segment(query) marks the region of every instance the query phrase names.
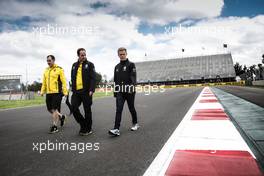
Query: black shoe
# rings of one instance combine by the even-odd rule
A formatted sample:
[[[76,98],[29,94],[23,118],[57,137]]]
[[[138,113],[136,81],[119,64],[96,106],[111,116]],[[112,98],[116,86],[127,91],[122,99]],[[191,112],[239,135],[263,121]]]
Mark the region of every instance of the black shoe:
[[[81,133],[85,133],[86,131],[84,127],[83,128],[81,124],[80,126],[79,135]]]
[[[86,132],[84,132],[80,131],[79,134],[79,135],[83,136],[87,136],[93,133],[91,129],[90,131]]]
[[[80,129],[79,134],[80,136],[84,136],[82,135],[86,133],[83,129]]]
[[[64,115],[63,114],[60,118],[60,126],[62,127],[65,123],[66,116]]]
[[[58,130],[57,126],[54,125],[50,127],[50,129],[49,133],[52,134],[56,133],[60,130]]]

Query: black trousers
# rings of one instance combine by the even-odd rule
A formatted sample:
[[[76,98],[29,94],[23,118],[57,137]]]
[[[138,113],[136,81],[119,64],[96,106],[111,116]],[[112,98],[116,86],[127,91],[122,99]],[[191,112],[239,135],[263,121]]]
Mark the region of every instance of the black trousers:
[[[76,92],[78,93],[73,93],[71,100],[72,109],[73,111],[73,115],[75,119],[79,124],[81,129],[80,128],[80,132],[88,132],[91,130],[92,124],[92,113],[91,109],[92,101],[92,97],[91,95],[90,97],[88,92]],[[83,103],[83,107],[85,115],[84,117],[80,112],[79,108],[81,104],[82,103]]]
[[[115,125],[114,129],[119,129],[120,127],[121,119],[123,108],[125,101],[127,101],[128,107],[130,112],[132,116],[132,123],[135,124],[137,123],[137,113],[135,109],[134,103],[135,99],[135,93],[117,93],[116,96],[116,112],[115,121]]]

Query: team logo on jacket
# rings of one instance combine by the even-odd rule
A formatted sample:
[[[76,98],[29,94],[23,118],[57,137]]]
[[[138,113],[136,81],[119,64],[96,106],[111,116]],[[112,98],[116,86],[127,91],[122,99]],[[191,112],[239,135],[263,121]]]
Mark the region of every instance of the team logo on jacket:
[[[117,67],[116,72],[119,72],[118,68]]]
[[[88,64],[86,64],[85,67],[86,70],[88,68]]]
[[[131,71],[136,72],[136,68],[132,68],[134,69]]]
[[[126,71],[126,66],[124,66],[123,69],[123,71]]]

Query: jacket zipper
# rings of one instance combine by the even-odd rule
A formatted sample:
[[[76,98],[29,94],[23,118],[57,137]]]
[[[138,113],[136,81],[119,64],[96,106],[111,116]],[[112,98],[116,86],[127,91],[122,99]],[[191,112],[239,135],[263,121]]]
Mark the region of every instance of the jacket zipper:
[[[49,69],[49,75],[48,86],[50,92],[50,75],[51,69]]]

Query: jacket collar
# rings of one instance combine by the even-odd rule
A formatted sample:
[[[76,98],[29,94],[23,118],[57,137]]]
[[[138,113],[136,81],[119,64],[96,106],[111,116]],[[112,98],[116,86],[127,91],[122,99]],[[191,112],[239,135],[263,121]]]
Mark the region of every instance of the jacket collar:
[[[125,63],[129,62],[128,57],[127,59],[122,61],[120,60],[121,65],[122,64],[126,64]]]
[[[51,67],[48,67],[48,69],[53,69],[57,67],[57,64],[55,64]]]
[[[88,63],[88,60],[86,59],[81,63]],[[79,66],[80,62],[79,59],[78,59],[77,63]]]

